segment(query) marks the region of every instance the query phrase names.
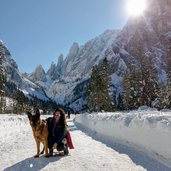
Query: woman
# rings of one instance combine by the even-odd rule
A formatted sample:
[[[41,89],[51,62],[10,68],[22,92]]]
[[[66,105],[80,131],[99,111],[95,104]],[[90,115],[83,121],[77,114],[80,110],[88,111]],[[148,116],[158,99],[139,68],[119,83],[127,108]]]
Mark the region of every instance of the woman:
[[[60,108],[57,108],[53,114],[53,117],[51,117],[46,120],[48,125],[48,140],[49,156],[52,156],[53,154],[53,149],[56,148],[57,148],[57,150],[61,151],[61,148],[64,152],[64,154],[68,154],[68,148],[66,140],[64,141],[66,142],[62,142],[63,140],[66,136],[67,131],[66,122],[65,112]]]

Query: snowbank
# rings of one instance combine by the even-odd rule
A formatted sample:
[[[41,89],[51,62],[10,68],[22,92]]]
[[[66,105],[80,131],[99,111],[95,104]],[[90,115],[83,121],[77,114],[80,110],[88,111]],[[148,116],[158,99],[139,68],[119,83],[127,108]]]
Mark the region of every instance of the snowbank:
[[[154,158],[171,168],[171,111],[161,112],[150,109],[146,110],[146,108],[143,108],[137,111],[126,112],[104,113],[96,113],[90,114],[86,113],[81,115],[77,115],[75,119],[75,124],[80,126],[88,131],[94,132],[90,135],[100,136],[103,139],[105,139],[105,142],[112,143],[118,143],[135,149],[144,152],[149,156]]]

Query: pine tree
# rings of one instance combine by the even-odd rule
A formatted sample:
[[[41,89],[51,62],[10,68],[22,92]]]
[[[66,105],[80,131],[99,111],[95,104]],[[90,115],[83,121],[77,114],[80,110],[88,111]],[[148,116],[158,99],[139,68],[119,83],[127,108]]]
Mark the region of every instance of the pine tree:
[[[98,105],[98,92],[97,94],[98,90],[97,86],[98,78],[98,67],[96,66],[94,66],[92,70],[92,72],[88,87],[87,92],[87,106],[90,112],[91,111],[96,111],[96,108],[98,107],[97,103]],[[98,112],[98,109],[97,110]]]
[[[6,106],[6,101],[4,95],[5,97],[5,87],[6,79],[5,70],[3,66],[4,55],[0,52],[0,113],[3,113]]]
[[[171,100],[170,102],[171,98],[171,46],[169,46],[167,50],[167,71],[168,69],[167,80],[166,85],[163,86],[161,93],[161,97],[160,101],[162,108],[169,108],[170,110],[171,106]]]
[[[109,82],[108,65],[108,62],[106,58],[97,66],[94,66],[92,70],[92,74],[90,79],[87,91],[87,105],[89,110],[92,111],[112,111],[114,110],[114,106],[109,96],[109,92],[108,88]]]
[[[137,62],[136,66],[134,65],[129,64],[127,73],[125,75],[123,82],[124,93],[123,96],[123,102],[126,108],[129,109],[133,109],[137,108],[142,105],[152,106],[152,102],[154,102],[158,97],[158,89],[157,76],[157,72],[154,64],[153,59],[150,53],[145,55],[144,50],[142,44],[138,44],[135,49],[135,51],[137,55]]]
[[[141,104],[142,99],[141,98],[142,82],[141,74],[140,70],[133,65],[129,65],[129,67],[126,72],[123,81],[123,89],[124,87],[123,100],[124,108],[127,109],[133,109],[138,108]]]
[[[167,52],[168,64],[168,79],[166,89],[167,94],[166,97],[167,104],[167,108],[171,108],[171,100],[170,102],[171,98],[171,48],[170,46]]]
[[[109,83],[110,81],[109,76],[108,72],[109,73],[108,69],[109,67],[108,62],[106,58],[104,58],[104,60],[99,65],[99,73],[98,71],[99,77],[99,81],[100,81],[97,86],[98,86],[99,92],[99,97],[100,101],[99,103],[100,111],[104,110],[105,111],[113,111],[114,109],[113,103],[112,102],[109,96]]]
[[[157,70],[154,64],[153,58],[152,57],[150,53],[142,56],[143,57],[141,65],[142,76],[143,82],[144,83],[143,86],[142,93],[143,105],[146,105],[152,107],[152,103],[157,99],[158,99],[159,95],[158,94],[159,90],[158,81]]]
[[[0,96],[3,96],[4,95],[4,91],[6,80],[5,70],[3,66],[4,55],[1,53],[0,54]]]

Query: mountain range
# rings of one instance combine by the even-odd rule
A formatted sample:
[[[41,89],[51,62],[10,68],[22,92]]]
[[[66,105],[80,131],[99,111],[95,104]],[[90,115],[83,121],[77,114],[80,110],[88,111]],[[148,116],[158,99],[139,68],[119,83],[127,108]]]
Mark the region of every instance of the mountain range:
[[[110,66],[111,88],[112,86],[111,93],[116,94],[116,98],[122,91],[122,80],[129,63],[136,62],[138,58],[136,51],[136,45],[141,43],[143,45],[145,54],[150,54],[158,70],[159,82],[165,82],[167,75],[167,50],[171,43],[171,0],[150,0],[148,6],[143,16],[131,18],[127,21],[127,23],[121,31],[115,30],[106,30],[105,32],[81,46],[75,42],[72,45],[67,56],[65,57],[61,54],[58,58],[57,63],[53,62],[47,72],[45,72],[42,66],[38,65],[34,71],[30,74],[24,73],[23,74],[19,72],[16,62],[13,60],[9,51],[2,41],[0,43],[0,53],[4,54],[5,58],[3,62],[7,75],[7,81],[15,83],[18,88],[29,98],[36,96],[43,100],[53,99],[58,104],[66,105],[76,111],[79,111],[84,109],[86,95],[85,94],[88,81],[91,75],[92,67],[105,58],[109,61]]]

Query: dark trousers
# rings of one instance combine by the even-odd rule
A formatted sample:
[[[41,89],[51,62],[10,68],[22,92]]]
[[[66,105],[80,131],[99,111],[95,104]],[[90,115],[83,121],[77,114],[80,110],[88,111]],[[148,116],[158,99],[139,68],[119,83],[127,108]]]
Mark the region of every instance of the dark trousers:
[[[55,142],[55,140],[53,136],[48,136],[48,148],[51,149],[52,149]]]

